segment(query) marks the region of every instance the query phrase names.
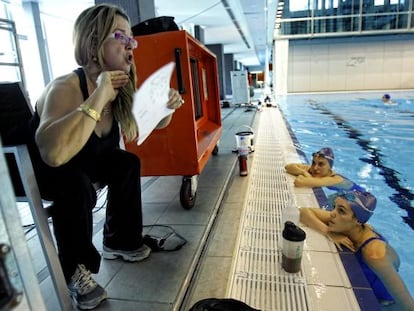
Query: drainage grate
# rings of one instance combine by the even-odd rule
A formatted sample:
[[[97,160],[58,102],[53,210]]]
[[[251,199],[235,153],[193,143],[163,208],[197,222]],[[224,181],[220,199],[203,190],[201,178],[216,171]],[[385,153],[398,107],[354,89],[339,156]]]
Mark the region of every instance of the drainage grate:
[[[255,148],[254,159],[249,172],[249,183],[239,233],[228,292],[228,296],[245,302],[255,308],[265,311],[290,311],[311,310],[305,277],[301,272],[294,274],[287,273],[281,267],[282,256],[281,251],[281,212],[291,200],[294,193],[291,185],[287,180],[284,168],[284,157],[278,135],[280,129],[277,125],[277,109],[266,109],[261,113],[258,133],[255,137]]]

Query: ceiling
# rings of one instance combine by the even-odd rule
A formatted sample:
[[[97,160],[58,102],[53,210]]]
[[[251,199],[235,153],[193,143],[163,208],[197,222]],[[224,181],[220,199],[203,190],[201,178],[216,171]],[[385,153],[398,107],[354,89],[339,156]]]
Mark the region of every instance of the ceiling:
[[[278,0],[204,0],[200,1],[190,0],[153,0],[156,16],[174,16],[177,24],[187,30],[193,25],[198,25],[204,29],[204,44],[223,44],[224,54],[233,54],[235,59],[251,70],[264,70],[266,63],[270,56],[275,18]],[[94,0],[21,0],[25,2],[31,1],[39,3],[43,12],[67,19],[72,14],[76,17],[83,9],[94,4]]]
[[[156,14],[159,16],[166,15],[175,17],[175,21],[179,26],[198,25],[204,29],[205,44],[223,44],[224,54],[233,54],[234,58],[250,69],[255,70],[263,70],[271,51],[276,10],[278,0],[205,0],[201,1],[187,0],[154,0]]]

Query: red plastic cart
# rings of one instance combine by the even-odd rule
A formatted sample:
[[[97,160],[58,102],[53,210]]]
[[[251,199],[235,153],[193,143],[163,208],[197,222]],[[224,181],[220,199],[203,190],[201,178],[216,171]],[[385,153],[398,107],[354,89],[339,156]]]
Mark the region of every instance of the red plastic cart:
[[[218,144],[222,131],[218,76],[216,56],[210,52],[207,48],[185,31],[181,30],[134,37],[139,41],[138,48],[134,50],[134,58],[137,69],[138,83],[138,88],[148,76],[164,65],[172,61],[176,64],[171,81],[171,87],[179,90],[185,102],[174,114],[170,125],[164,129],[156,130],[139,146],[134,143],[127,144],[125,148],[141,157],[141,176],[162,176],[179,175],[183,176],[180,194],[181,205],[186,209],[190,209],[194,206],[196,197],[198,176],[202,171],[211,154],[218,154]]]

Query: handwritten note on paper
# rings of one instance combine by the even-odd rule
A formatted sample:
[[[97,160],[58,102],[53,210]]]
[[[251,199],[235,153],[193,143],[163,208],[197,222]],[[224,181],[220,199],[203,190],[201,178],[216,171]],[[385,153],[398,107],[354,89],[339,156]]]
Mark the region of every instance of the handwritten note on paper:
[[[170,80],[175,64],[170,62],[159,69],[148,77],[137,91],[135,92],[133,102],[133,113],[137,123],[138,124],[139,138],[137,142],[138,145],[142,144],[155,128],[162,119],[174,112],[174,110],[167,108],[168,94],[170,87]]]

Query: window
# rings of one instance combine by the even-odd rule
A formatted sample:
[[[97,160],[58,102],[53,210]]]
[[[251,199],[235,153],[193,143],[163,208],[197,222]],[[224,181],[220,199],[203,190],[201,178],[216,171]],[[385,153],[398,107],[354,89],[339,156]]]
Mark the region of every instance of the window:
[[[289,1],[289,8],[290,12],[301,11],[309,10],[309,2],[312,0],[296,0],[292,1]]]
[[[199,76],[198,63],[196,59],[192,58],[190,58],[191,74],[192,78],[192,82],[194,99],[194,107],[195,119],[197,120],[203,116],[202,102],[201,98],[200,89]]]

